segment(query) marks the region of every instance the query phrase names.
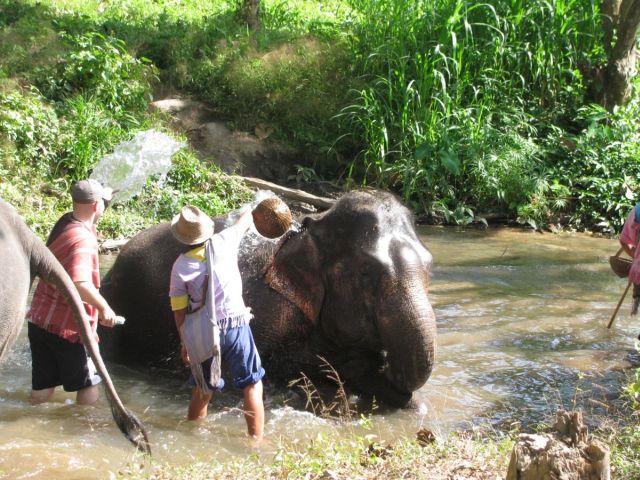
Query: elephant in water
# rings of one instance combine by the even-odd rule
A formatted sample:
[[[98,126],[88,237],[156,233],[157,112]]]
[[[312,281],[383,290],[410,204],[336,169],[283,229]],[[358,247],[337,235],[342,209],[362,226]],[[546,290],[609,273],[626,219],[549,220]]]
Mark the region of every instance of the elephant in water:
[[[414,391],[425,384],[434,366],[436,329],[435,316],[428,297],[429,272],[433,258],[416,233],[412,216],[396,197],[388,193],[362,191],[344,194],[328,211],[299,218],[301,228],[287,232],[277,243],[252,234],[244,238],[239,257],[245,302],[253,310],[252,331],[270,381],[289,381],[301,377],[301,372],[314,381],[326,377],[326,362],[334,368],[347,389],[394,407],[407,407]],[[168,299],[170,272],[175,258],[187,248],[175,241],[166,222],[143,231],[128,242],[103,280],[101,292],[113,308],[126,316],[128,322],[118,331],[99,330],[104,351],[123,361],[155,362],[171,366],[179,363],[179,342]],[[224,220],[216,220],[216,229],[224,227]]]
[[[84,344],[89,352],[104,383],[106,394],[115,422],[123,433],[141,452],[150,453],[150,447],[145,429],[138,419],[124,407],[117,393],[102,359],[96,342],[87,319],[82,301],[73,283],[62,266],[46,246],[33,233],[26,225],[11,205],[0,198],[0,264],[3,268],[0,277],[0,360],[16,340],[24,322],[28,293],[34,277],[37,275],[60,290],[71,307]]]

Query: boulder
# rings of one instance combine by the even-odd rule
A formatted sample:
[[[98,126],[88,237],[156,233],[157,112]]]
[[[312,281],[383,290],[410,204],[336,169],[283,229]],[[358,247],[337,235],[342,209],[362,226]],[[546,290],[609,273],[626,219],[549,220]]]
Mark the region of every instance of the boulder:
[[[269,125],[256,125],[253,132],[236,131],[229,129],[216,113],[204,104],[190,99],[169,98],[153,102],[150,107],[152,111],[159,111],[172,116],[172,128],[187,135],[191,146],[204,159],[211,159],[226,173],[259,178],[285,185],[295,173],[297,164],[305,164],[301,151],[267,140],[273,130]]]
[[[583,423],[582,413],[558,411],[556,415],[556,420],[553,432],[540,434],[520,434],[512,452],[507,473],[506,480],[610,480],[610,452],[608,446],[595,439],[590,439],[586,427]]]

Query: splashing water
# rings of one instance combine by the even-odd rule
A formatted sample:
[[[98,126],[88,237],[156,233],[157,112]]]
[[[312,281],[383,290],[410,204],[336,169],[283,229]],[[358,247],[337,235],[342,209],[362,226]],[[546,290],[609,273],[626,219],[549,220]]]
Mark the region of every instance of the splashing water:
[[[148,178],[154,175],[164,178],[172,165],[171,160],[172,155],[184,147],[184,143],[178,142],[165,134],[152,130],[148,130],[138,133],[133,139],[121,143],[115,147],[114,152],[102,158],[95,167],[90,177],[114,189],[114,202],[124,202],[140,192],[146,183]]]

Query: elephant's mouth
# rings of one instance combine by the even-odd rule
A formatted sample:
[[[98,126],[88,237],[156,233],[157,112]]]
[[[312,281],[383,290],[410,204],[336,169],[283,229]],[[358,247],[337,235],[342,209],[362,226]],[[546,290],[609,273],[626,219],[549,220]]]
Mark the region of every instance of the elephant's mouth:
[[[356,352],[351,350],[352,358],[340,367],[339,372],[347,387],[367,398],[380,402],[392,407],[405,408],[410,404],[412,397],[412,392],[399,388],[393,378],[392,370],[387,360],[387,352],[383,350],[373,351],[360,351],[358,357],[352,355]]]

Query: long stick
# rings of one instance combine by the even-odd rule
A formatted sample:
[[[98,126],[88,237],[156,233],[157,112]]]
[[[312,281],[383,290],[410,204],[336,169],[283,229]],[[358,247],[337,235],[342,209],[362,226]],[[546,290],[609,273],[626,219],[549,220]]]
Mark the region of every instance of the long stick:
[[[610,329],[618,312],[623,301],[632,283],[633,282],[628,282],[627,286],[622,295],[615,309],[607,326],[607,329]]]

